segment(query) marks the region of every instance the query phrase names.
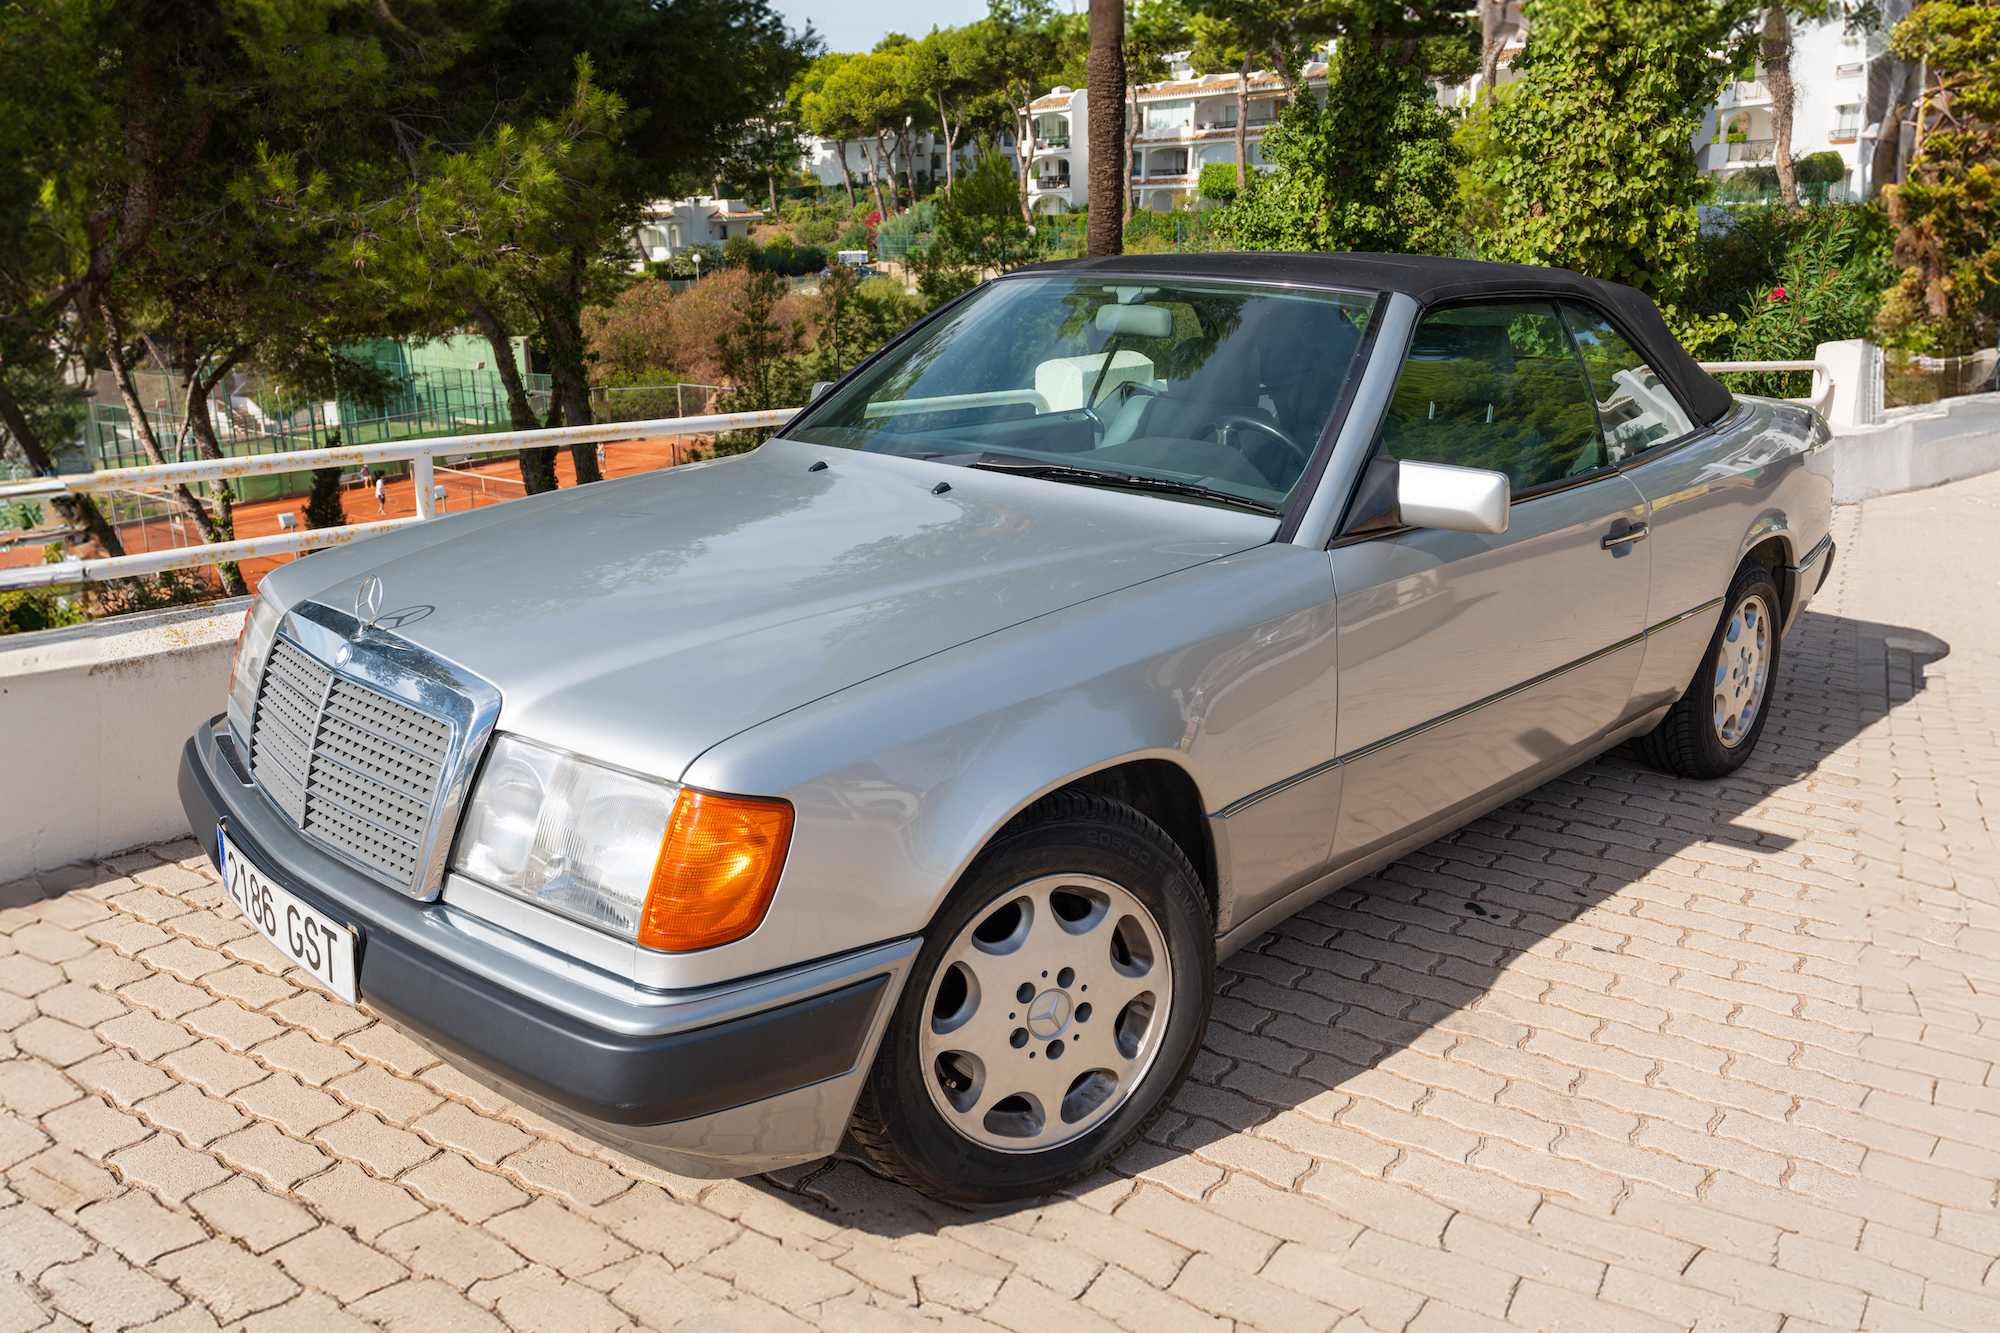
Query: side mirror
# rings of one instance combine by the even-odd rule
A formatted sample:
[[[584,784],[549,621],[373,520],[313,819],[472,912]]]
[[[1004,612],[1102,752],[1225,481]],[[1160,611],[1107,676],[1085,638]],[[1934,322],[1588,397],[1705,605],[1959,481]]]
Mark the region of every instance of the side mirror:
[[[822,381],[812,383],[808,401],[815,401],[833,387],[835,382],[829,381]]]
[[[1354,536],[1409,527],[1493,534],[1506,532],[1512,493],[1508,477],[1501,472],[1401,460],[1379,453],[1370,459],[1361,477],[1342,536]]]
[[[1507,531],[1511,496],[1509,477],[1502,472],[1401,460],[1398,465],[1396,496],[1401,523],[1409,526],[1471,533],[1500,534]]]

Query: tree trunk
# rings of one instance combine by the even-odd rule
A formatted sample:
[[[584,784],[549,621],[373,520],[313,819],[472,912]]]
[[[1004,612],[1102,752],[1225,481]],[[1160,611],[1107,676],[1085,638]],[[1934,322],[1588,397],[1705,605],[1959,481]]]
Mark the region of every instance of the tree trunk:
[[[1885,106],[1878,125],[1879,136],[1874,145],[1869,174],[1870,198],[1879,193],[1884,186],[1896,184],[1900,155],[1902,122],[1909,104],[1903,99],[1908,79],[1907,70],[1893,71]]]
[[[1124,137],[1125,199],[1124,221],[1129,222],[1136,216],[1140,192],[1133,168],[1138,164],[1136,141],[1140,124],[1140,111],[1137,98],[1139,85],[1134,81],[1128,83],[1129,116],[1126,121]]]
[[[567,270],[553,285],[555,301],[549,308],[543,323],[544,341],[551,354],[552,395],[560,400],[565,424],[572,427],[592,424],[581,317],[581,310],[587,260],[583,249],[573,247]],[[570,446],[578,486],[602,480],[594,442],[579,441]]]
[[[190,339],[181,338],[181,366],[186,396],[184,417],[194,438],[198,454],[205,459],[219,460],[224,456],[209,413],[209,394],[249,350],[239,345],[224,356],[204,375],[201,368],[202,358]],[[221,540],[234,540],[233,515],[234,492],[225,478],[213,485],[214,525]],[[229,596],[247,595],[249,591],[237,562],[218,562],[216,567]]]
[[[937,100],[940,117],[941,132],[944,136],[947,151],[945,155],[946,191],[948,196],[955,185],[955,152],[957,129],[948,115],[944,97],[941,89],[937,94]]]
[[[779,208],[775,188],[775,172],[767,168],[767,188],[769,193],[770,217],[773,222],[777,220],[779,213]]]
[[[52,497],[50,503],[60,518],[71,527],[83,527],[95,538],[108,557],[126,555],[119,536],[88,495]],[[4,379],[0,379],[0,422],[20,446],[30,465],[40,475],[55,475],[56,470],[52,459],[31,426]]]
[[[1024,78],[1021,89],[1021,101],[1014,111],[1017,155],[1017,184],[1023,221],[1032,224],[1033,214],[1030,196],[1033,150],[1032,84]]]
[[[508,400],[511,426],[516,432],[543,429],[545,424],[534,413],[516,362],[510,337],[488,305],[476,295],[465,293],[460,299],[489,343]],[[526,494],[536,494],[558,488],[554,465],[555,447],[519,449],[518,460]],[[554,424],[553,410],[549,424]]]
[[[1481,97],[1490,104],[1496,97],[1498,66],[1505,42],[1501,30],[1507,7],[1507,0],[1479,0],[1479,15],[1481,31],[1481,52],[1480,57]]]
[[[1124,135],[1125,71],[1123,58],[1124,0],[1091,0],[1089,15],[1089,48],[1086,85],[1089,157],[1087,251],[1089,256],[1122,254],[1122,227],[1116,204],[1124,194]],[[1074,126],[1070,135],[1074,152]]]
[[[1799,206],[1795,169],[1790,155],[1794,114],[1794,88],[1791,70],[1792,44],[1789,20],[1785,4],[1772,4],[1765,12],[1760,52],[1766,83],[1770,93],[1774,143],[1773,154],[1781,201],[1786,208],[1796,210]]]
[[[902,152],[904,164],[903,174],[909,177],[907,185],[912,208],[917,199],[916,186],[917,178],[915,152],[917,132],[912,124],[906,124],[905,128],[895,138]],[[892,185],[898,189],[898,207],[901,207],[901,187],[894,172],[892,158]]]
[[[1237,161],[1237,182],[1239,193],[1247,190],[1248,153],[1247,126],[1249,99],[1249,80],[1251,72],[1251,56],[1246,52],[1240,65],[1237,95],[1237,121],[1234,138]]]
[[[855,194],[847,162],[847,148],[849,141],[844,138],[839,141],[839,160],[842,179],[850,211],[855,206]]]
[[[864,143],[873,142],[873,151],[864,146],[864,150],[870,165],[871,187],[879,220],[887,220],[888,212],[884,204],[881,187],[880,133],[879,129],[870,141]]]
[[[131,420],[134,433],[152,463],[162,465],[168,462],[153,430],[152,425],[140,400],[124,355],[122,334],[109,300],[100,302],[99,309],[107,330],[106,347],[108,360]],[[203,534],[204,540],[211,543],[221,540],[214,522],[186,484],[176,484],[173,489],[177,503]]]

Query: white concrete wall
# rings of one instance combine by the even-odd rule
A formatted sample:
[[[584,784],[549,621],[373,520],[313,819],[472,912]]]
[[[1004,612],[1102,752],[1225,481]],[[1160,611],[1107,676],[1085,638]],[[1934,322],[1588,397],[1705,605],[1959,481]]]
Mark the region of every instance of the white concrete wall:
[[[231,662],[247,599],[235,599],[204,608],[176,610],[0,639],[0,873],[2,883],[70,863],[184,835],[189,830],[178,798],[176,776],[182,745],[199,724],[224,710]]]
[[[1817,470],[1832,476],[1835,503],[1853,503],[1880,495],[1921,489],[2000,469],[2000,392],[1944,400],[1936,404],[1893,410],[1877,425],[1837,426],[1834,441],[1818,457]]]

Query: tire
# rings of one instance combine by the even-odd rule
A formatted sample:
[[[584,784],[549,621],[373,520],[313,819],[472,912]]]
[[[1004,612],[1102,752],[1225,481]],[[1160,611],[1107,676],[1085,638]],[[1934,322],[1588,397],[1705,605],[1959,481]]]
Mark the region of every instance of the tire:
[[[1754,562],[1746,562],[1738,571],[1725,598],[1721,618],[1692,683],[1654,730],[1633,741],[1640,758],[1660,770],[1688,779],[1713,780],[1726,776],[1745,762],[1755,748],[1766,722],[1781,655],[1779,590],[1769,570]]]
[[[1189,1074],[1211,1010],[1215,973],[1212,921],[1195,871],[1174,841],[1137,811],[1095,793],[1064,791],[1045,798],[1013,821],[969,867],[932,922],[856,1106],[850,1132],[889,1175],[940,1200],[972,1206],[1045,1195],[1089,1176],[1126,1151],[1157,1119]]]

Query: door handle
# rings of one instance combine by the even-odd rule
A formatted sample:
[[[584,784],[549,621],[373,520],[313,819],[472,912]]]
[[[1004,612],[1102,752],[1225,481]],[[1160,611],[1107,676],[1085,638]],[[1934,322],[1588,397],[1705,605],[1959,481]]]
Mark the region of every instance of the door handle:
[[[1645,540],[1649,535],[1649,525],[1643,521],[1633,524],[1623,531],[1605,535],[1601,541],[1601,549],[1612,550],[1618,547]]]

